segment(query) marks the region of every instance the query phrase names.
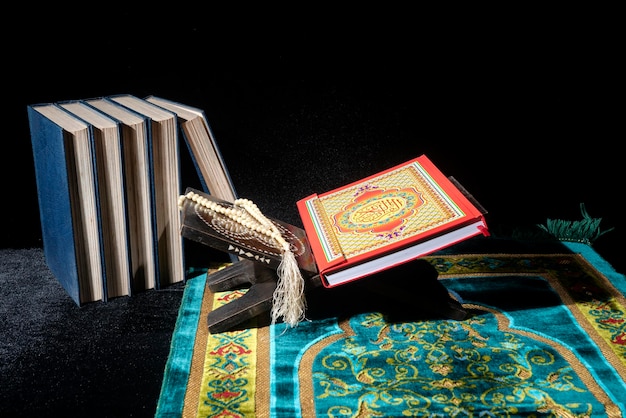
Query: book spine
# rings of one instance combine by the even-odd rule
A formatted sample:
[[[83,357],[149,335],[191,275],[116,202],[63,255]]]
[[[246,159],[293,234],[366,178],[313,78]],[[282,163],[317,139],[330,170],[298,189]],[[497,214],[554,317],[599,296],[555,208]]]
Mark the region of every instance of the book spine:
[[[31,105],[27,108],[33,153],[44,254],[48,266],[53,274],[76,304],[80,305],[79,281],[80,281],[76,257],[75,226],[76,221],[72,215],[71,203],[69,193],[70,187],[66,161],[66,153],[63,136],[63,130],[34,109]]]

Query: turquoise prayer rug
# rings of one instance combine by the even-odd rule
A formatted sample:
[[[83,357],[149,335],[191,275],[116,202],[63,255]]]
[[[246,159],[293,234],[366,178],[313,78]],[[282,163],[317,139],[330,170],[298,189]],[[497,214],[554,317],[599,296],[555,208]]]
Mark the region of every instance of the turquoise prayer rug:
[[[364,307],[326,316],[318,314],[294,328],[257,323],[243,329],[212,335],[207,332],[206,315],[211,309],[243,294],[246,289],[214,294],[205,289],[206,274],[188,280],[172,343],[157,410],[156,417],[401,417],[405,416],[454,417],[507,417],[530,416],[576,417],[621,417],[626,415],[626,277],[618,273],[588,245],[567,243],[558,254],[450,254],[424,257],[438,272],[440,281],[468,312],[467,318],[459,321],[430,318],[392,320],[382,312]],[[343,293],[345,306],[357,304]],[[330,298],[326,306],[342,303],[340,299]]]

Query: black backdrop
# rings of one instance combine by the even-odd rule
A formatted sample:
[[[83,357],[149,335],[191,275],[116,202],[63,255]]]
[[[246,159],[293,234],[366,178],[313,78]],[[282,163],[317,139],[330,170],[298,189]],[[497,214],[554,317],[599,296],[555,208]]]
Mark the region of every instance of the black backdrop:
[[[618,104],[623,96],[622,65],[616,54],[619,45],[613,25],[585,11],[573,18],[550,19],[538,17],[470,20],[461,14],[454,19],[442,14],[428,26],[396,11],[346,26],[344,21],[257,20],[255,25],[234,18],[232,26],[215,27],[220,19],[203,13],[174,11],[146,12],[141,7],[116,9],[112,6],[93,13],[63,15],[58,5],[14,16],[20,24],[6,33],[4,129],[5,150],[2,154],[2,247],[41,246],[35,181],[26,110],[27,104],[127,93],[142,96],[153,94],[205,109],[239,195],[253,199],[269,215],[298,224],[295,201],[314,192],[322,192],[426,152],[446,173],[459,179],[488,208],[492,225],[544,223],[547,218],[581,219],[580,204],[584,203],[591,217],[603,217],[602,228],[617,228],[596,241],[596,248],[617,266],[625,266],[617,249],[625,227],[619,206],[623,163],[617,142],[624,136]],[[68,23],[79,17],[75,29]]]
[[[622,251],[625,226],[620,193],[623,189],[622,112],[624,66],[619,58],[623,47],[610,10],[511,10],[448,10],[436,16],[412,9],[375,8],[365,17],[362,8],[340,16],[337,10],[276,11],[274,18],[242,8],[235,13],[205,10],[210,4],[195,9],[166,5],[161,9],[106,3],[69,13],[59,5],[14,4],[3,16],[3,150],[0,154],[1,200],[0,248],[26,248],[42,246],[36,188],[26,109],[28,104],[128,93],[139,96],[156,95],[200,107],[206,112],[239,195],[254,200],[266,214],[298,225],[295,200],[350,182],[424,153],[466,186],[488,210],[492,231],[547,222],[547,218],[579,220],[582,202],[592,217],[602,217],[601,227],[616,229],[599,238],[594,247],[621,272],[626,272]],[[183,286],[77,309],[43,267],[38,251],[6,251],[0,263],[4,286],[0,305],[7,314],[1,330],[3,375],[0,409],[22,417],[25,410],[83,417],[85,409],[95,416],[152,416]]]

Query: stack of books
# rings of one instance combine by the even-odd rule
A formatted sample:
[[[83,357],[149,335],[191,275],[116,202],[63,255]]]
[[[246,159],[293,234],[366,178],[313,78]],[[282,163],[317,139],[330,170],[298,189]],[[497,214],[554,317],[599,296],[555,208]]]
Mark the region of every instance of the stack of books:
[[[204,191],[225,201],[235,201],[236,192],[204,112],[198,108],[155,96],[140,98],[127,93],[113,96],[28,105],[27,109],[32,143],[39,202],[44,254],[50,270],[78,305],[128,295],[147,289],[157,289],[185,280],[184,254],[178,198],[183,189],[181,159],[185,152],[190,156]]]

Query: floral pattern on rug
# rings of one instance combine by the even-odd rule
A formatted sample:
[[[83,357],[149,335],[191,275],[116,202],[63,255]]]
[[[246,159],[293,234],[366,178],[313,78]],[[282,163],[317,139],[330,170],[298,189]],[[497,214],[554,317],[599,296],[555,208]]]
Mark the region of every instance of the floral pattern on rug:
[[[581,256],[573,254],[529,255],[478,255],[448,255],[426,258],[437,270],[446,287],[463,302],[470,315],[464,321],[434,320],[391,323],[380,312],[364,312],[345,319],[333,318],[304,322],[291,330],[280,324],[269,326],[269,345],[257,341],[256,332],[266,333],[266,328],[254,328],[209,336],[197,417],[300,416],[362,417],[417,416],[441,417],[456,416],[474,417],[523,416],[585,417],[624,416],[626,409],[619,394],[626,393],[626,303],[623,296],[609,281]],[[226,293],[215,297],[230,298],[238,296]]]
[[[380,313],[368,313],[352,317],[346,327],[346,337],[325,346],[317,355],[312,366],[313,388],[317,414],[323,416],[514,416],[538,414],[573,417],[620,416],[620,401],[614,394],[626,390],[623,382],[626,354],[624,342],[624,297],[606,285],[594,271],[582,268],[567,255],[562,257],[433,257],[428,259],[441,273],[455,276],[444,283],[462,297],[473,314],[464,321],[443,320],[396,323],[387,323]],[[591,362],[593,369],[589,370],[585,362]]]

